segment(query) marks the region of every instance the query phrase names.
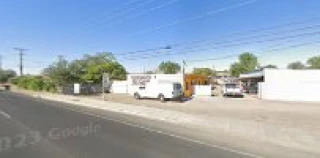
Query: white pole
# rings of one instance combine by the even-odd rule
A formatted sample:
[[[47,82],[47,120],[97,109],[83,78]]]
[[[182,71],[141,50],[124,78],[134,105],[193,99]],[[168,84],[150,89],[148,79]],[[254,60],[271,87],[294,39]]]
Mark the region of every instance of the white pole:
[[[102,99],[105,100],[105,76],[103,72],[102,77]]]

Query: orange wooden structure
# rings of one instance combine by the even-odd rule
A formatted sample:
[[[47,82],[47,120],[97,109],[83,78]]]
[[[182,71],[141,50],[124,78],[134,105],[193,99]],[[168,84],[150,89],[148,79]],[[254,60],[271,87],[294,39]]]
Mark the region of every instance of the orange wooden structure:
[[[206,85],[210,84],[210,78],[207,76],[203,75],[187,74],[186,74],[184,78],[184,93],[185,97],[191,97],[193,95],[194,91],[194,85]]]

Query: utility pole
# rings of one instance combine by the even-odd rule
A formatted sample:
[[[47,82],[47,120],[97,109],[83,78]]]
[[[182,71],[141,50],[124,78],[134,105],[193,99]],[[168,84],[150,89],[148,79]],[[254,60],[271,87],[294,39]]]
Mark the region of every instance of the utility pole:
[[[186,67],[185,69],[186,65],[186,61],[184,59],[182,62],[182,73],[184,77],[185,75],[185,73],[186,69],[185,71]]]
[[[184,59],[182,62],[182,68],[183,82],[183,86],[185,91],[186,89],[186,78],[185,75],[186,77],[185,73],[186,69],[185,71],[186,67],[185,69],[186,65],[186,61]]]
[[[18,47],[14,47],[13,49],[19,52],[19,58],[20,62],[19,66],[20,72],[20,76],[23,76],[23,59],[24,51],[28,50],[23,48]]]

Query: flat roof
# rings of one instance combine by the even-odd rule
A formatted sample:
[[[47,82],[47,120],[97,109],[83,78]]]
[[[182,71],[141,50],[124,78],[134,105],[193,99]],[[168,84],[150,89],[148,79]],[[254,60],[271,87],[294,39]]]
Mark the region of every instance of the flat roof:
[[[249,78],[256,78],[263,77],[265,74],[264,70],[256,70],[254,71],[242,74],[241,73],[239,77],[240,79]]]

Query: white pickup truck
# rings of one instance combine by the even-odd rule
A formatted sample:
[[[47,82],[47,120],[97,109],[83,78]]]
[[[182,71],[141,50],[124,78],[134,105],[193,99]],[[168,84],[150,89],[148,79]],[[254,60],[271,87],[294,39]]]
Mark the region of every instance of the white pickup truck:
[[[222,85],[222,95],[225,96],[237,96],[242,97],[244,96],[240,85],[236,83],[226,83]]]
[[[182,86],[180,83],[161,82],[159,83],[148,83],[144,86],[140,86],[136,92],[135,91],[134,96],[136,99],[147,98],[152,98],[156,99],[156,98],[163,102],[170,99],[171,100],[177,100],[182,101],[183,97],[183,93]]]

